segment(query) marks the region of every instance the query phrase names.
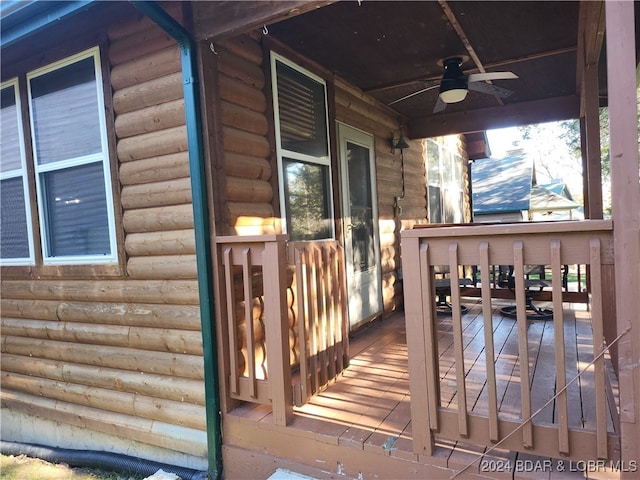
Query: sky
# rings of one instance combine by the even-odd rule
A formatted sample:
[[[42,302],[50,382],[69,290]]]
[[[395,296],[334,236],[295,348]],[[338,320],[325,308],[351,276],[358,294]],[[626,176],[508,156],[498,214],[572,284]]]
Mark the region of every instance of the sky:
[[[521,142],[522,139],[517,127],[508,127],[508,128],[489,130],[487,131],[487,135],[489,142],[492,157],[497,158],[503,158],[508,150],[515,148],[512,142]]]

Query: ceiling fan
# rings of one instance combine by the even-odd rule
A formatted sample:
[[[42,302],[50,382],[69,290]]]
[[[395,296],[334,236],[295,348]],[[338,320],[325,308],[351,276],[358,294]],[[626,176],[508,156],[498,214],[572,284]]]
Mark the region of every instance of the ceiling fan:
[[[439,84],[431,86],[405,96],[388,104],[390,105],[394,104],[418,94],[439,87],[439,94],[433,112],[436,113],[445,109],[447,104],[460,102],[466,98],[469,89],[487,94],[494,95],[503,98],[507,98],[513,94],[513,91],[485,82],[487,81],[519,78],[513,72],[495,72],[477,73],[466,75],[462,72],[461,65],[466,60],[462,57],[458,56],[445,59],[442,62],[445,72]]]

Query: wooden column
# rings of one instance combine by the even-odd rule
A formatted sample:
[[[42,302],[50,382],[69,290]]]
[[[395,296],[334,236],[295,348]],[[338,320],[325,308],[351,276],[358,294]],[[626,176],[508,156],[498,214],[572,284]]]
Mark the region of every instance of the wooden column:
[[[435,313],[430,304],[424,312],[423,295],[426,290],[435,293],[429,272],[424,277],[428,284],[423,286],[421,269],[428,269],[428,254],[427,244],[421,248],[419,238],[402,237],[402,256],[404,276],[404,298],[407,339],[410,390],[411,396],[411,415],[414,453],[425,455],[432,455],[434,444],[430,426],[437,428],[437,414],[439,393],[437,388],[429,390],[429,385],[433,386],[438,383],[438,379],[433,377],[434,343],[431,328]],[[423,408],[426,400],[427,408]]]
[[[631,328],[619,343],[619,365],[621,444],[621,456],[626,465],[640,458],[640,371],[640,244],[640,187],[639,170],[635,51],[634,3],[623,1],[606,1],[607,60],[609,104],[612,195],[612,207],[614,226],[615,272],[617,323],[619,333]],[[623,472],[621,478],[637,478],[637,472]]]
[[[580,122],[580,130],[581,150],[583,174],[583,201],[584,215],[585,219],[590,218],[589,204],[590,206],[589,197],[588,170],[588,160],[586,140],[586,131],[585,118],[581,115]]]
[[[586,147],[586,171],[582,173],[586,176],[586,181],[588,192],[587,198],[588,204],[588,219],[603,219],[602,192],[601,158],[600,139],[599,110],[598,81],[598,64],[585,65],[583,90],[584,102],[584,132],[586,136],[584,144]]]

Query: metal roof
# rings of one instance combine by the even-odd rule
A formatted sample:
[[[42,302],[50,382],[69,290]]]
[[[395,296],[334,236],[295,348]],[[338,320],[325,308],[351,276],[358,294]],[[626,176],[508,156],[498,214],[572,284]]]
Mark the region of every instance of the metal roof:
[[[475,160],[471,167],[472,194],[474,214],[481,214],[519,212],[529,209],[534,168],[532,159],[524,155],[514,155],[502,159],[488,158]]]

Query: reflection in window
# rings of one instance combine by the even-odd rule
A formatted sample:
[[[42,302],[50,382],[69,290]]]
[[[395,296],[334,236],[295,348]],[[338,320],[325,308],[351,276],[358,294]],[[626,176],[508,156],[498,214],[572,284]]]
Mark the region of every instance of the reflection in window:
[[[448,145],[443,144],[445,139],[427,139],[427,169],[429,204],[429,223],[464,223],[464,159],[457,152],[450,149]]]
[[[280,196],[284,222],[283,230],[294,240],[313,240],[333,238],[333,217],[331,171],[331,160],[329,156],[326,92],[325,82],[273,53],[271,60],[274,107],[280,176]]]
[[[371,194],[371,189],[368,183],[371,176],[370,172],[369,149],[347,141],[347,159],[349,166],[349,197],[351,202],[350,209],[351,217],[349,221],[351,230],[352,248],[353,255],[352,262],[353,267],[356,272],[366,271],[375,265],[373,210]]]
[[[329,206],[325,193],[328,189],[329,179],[329,167],[285,159],[285,197],[290,239],[295,240],[315,240],[331,237],[331,220]]]

